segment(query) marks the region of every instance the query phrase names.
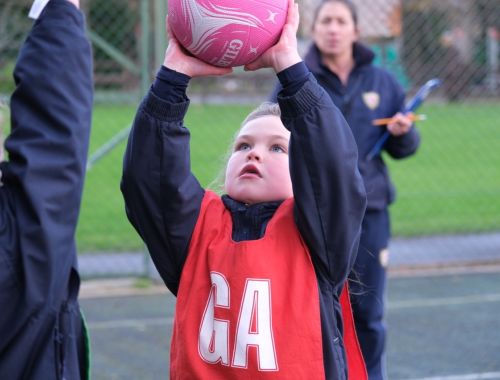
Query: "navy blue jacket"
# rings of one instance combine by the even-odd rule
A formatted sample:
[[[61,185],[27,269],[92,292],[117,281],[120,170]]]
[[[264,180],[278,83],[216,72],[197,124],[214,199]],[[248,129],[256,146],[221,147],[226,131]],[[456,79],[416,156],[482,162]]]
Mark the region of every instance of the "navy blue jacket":
[[[368,199],[368,209],[379,210],[386,208],[395,199],[395,190],[390,178],[387,168],[380,154],[371,160],[366,159],[368,153],[387,129],[383,127],[376,127],[371,124],[374,119],[392,117],[398,112],[403,112],[405,108],[405,92],[391,73],[373,65],[374,53],[362,44],[355,42],[353,50],[355,66],[349,76],[347,84],[344,86],[336,74],[330,71],[322,62],[320,52],[316,46],[312,45],[306,55],[304,61],[320,84],[330,96],[334,103],[342,112],[352,131],[359,150],[359,169],[364,181]],[[398,159],[412,155],[418,149],[420,138],[416,128],[411,128],[410,132],[402,136],[396,137],[391,135],[382,148],[393,158]],[[279,84],[271,98],[275,100],[276,94],[280,88]]]
[[[352,134],[339,110],[334,106],[329,97],[308,71],[302,62],[287,70],[298,70],[300,82],[287,83],[279,98],[283,123],[291,132],[289,155],[291,175],[295,197],[295,214],[300,233],[310,249],[320,291],[320,307],[326,375],[328,379],[346,379],[345,356],[343,348],[339,293],[355,260],[366,202],[364,187],[357,166],[357,151]],[[146,243],[153,260],[167,287],[176,294],[192,233],[198,217],[204,190],[191,172],[188,129],[182,124],[189,102],[185,94],[188,78],[162,68],[153,87],[138,110],[125,155],[121,188],[124,196],[129,219]],[[223,199],[233,218],[233,235],[237,240],[254,239],[261,235],[267,222],[273,215],[280,202],[271,202],[247,206],[224,195]]]
[[[92,95],[92,74],[90,46],[85,36],[83,15],[67,0],[51,0],[35,23],[20,53],[14,73],[16,88],[11,100],[12,131],[5,144],[10,161],[1,163],[0,214],[0,379],[86,379],[88,365],[83,324],[77,299],[80,281],[78,276],[74,234],[78,217],[85,170],[91,119]]]

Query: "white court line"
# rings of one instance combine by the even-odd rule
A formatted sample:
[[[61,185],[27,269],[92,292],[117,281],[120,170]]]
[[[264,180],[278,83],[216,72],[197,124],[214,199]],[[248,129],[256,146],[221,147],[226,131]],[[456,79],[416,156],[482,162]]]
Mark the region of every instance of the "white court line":
[[[413,308],[459,305],[478,303],[500,302],[500,294],[484,294],[486,295],[481,295],[458,297],[453,297],[429,299],[418,299],[403,301],[390,302],[387,307],[389,310]],[[152,326],[171,325],[173,322],[173,318],[150,318],[148,319],[122,319],[98,322],[93,322],[88,324],[89,328],[94,330],[101,329],[134,328],[144,328],[148,326]]]
[[[410,379],[413,380],[496,380],[500,379],[500,372],[490,372],[488,373],[481,373],[461,375],[444,376]]]
[[[144,319],[133,319],[111,320],[107,321],[87,323],[90,330],[109,329],[134,328],[143,329],[149,326],[165,326],[173,324],[173,318],[148,318]]]
[[[417,299],[402,301],[389,302],[387,307],[389,310],[410,308],[433,307],[440,306],[459,305],[479,303],[485,303],[500,302],[500,294],[486,294],[482,295],[479,295],[456,297],[436,298],[432,299]]]

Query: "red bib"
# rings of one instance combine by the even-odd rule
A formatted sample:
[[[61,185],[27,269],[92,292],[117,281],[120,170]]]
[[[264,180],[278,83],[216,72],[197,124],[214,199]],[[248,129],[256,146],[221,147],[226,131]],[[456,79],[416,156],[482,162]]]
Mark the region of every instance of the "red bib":
[[[170,379],[246,379],[269,378],[304,379],[324,379],[324,373],[318,287],[314,269],[306,246],[300,236],[293,218],[293,198],[282,203],[268,224],[265,235],[261,239],[238,242],[232,241],[232,217],[217,194],[207,191],[202,203],[200,214],[192,238],[187,259],[184,266],[179,287],[171,349]]]

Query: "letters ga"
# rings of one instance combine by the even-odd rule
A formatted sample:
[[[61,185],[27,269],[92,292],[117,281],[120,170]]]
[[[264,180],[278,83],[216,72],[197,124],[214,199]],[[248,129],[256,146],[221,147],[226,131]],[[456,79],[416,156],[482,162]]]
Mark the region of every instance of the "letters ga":
[[[248,368],[248,359],[249,352],[248,348],[252,346],[256,348],[258,368],[259,371],[278,371],[278,364],[272,327],[271,282],[266,279],[246,279],[238,314],[236,331],[234,339],[234,347],[229,347],[230,337],[230,325],[233,321],[215,318],[215,308],[231,309],[230,300],[230,286],[223,274],[216,272],[211,272],[211,281],[212,285],[200,326],[198,342],[198,350],[202,359],[208,363],[241,368]]]

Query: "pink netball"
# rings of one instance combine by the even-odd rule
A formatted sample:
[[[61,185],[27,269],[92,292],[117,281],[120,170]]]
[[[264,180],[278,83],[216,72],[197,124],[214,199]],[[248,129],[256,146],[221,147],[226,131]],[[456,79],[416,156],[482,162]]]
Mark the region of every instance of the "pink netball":
[[[172,31],[180,43],[192,54],[202,60],[215,66],[228,67],[241,66],[253,61],[278,41],[287,16],[288,0],[169,0],[169,23]]]

